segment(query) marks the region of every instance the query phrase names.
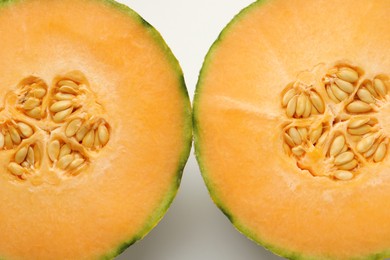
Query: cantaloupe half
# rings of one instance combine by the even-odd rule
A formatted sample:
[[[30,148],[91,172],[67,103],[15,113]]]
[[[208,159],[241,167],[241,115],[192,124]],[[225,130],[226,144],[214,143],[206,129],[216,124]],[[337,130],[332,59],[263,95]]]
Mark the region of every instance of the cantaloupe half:
[[[239,14],[224,30],[207,55],[200,76],[194,100],[195,142],[197,158],[205,181],[214,201],[242,233],[280,255],[292,259],[384,259],[390,256],[390,166],[389,150],[390,126],[390,0],[359,1],[353,0],[308,1],[304,0],[269,0],[256,2]]]
[[[151,230],[162,217],[175,195],[181,180],[182,171],[189,154],[192,133],[190,104],[182,73],[177,61],[157,31],[133,11],[126,7],[109,0],[17,0],[0,2],[0,91],[1,95],[0,132],[0,259],[111,259]]]

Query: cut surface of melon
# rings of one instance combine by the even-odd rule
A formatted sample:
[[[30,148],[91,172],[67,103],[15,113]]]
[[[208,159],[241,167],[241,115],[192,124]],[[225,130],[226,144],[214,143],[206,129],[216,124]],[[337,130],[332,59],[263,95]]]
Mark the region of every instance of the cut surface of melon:
[[[390,63],[389,57],[390,29],[390,2],[385,0],[365,1],[339,1],[269,0],[256,2],[241,12],[224,30],[207,55],[200,76],[194,99],[195,146],[197,158],[206,184],[214,201],[242,233],[277,254],[292,259],[384,259],[390,256],[390,161],[388,157],[390,105]]]
[[[113,1],[87,0],[0,1],[0,90],[2,98],[0,116],[0,259],[111,259],[151,230],[162,217],[176,194],[191,145],[191,109],[180,66],[158,32],[133,11]]]

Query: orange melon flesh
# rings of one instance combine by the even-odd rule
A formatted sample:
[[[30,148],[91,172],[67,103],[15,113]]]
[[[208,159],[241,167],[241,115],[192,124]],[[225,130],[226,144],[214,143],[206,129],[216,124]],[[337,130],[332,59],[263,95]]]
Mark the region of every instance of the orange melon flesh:
[[[131,10],[112,1],[78,0],[59,1],[34,0],[2,3],[0,9],[0,90],[2,95],[15,89],[20,80],[29,75],[39,76],[50,85],[56,76],[75,70],[83,71],[102,107],[111,127],[111,135],[108,144],[100,151],[91,155],[89,167],[77,176],[70,178],[46,180],[38,187],[28,182],[15,182],[7,173],[8,153],[1,153],[0,196],[0,259],[82,259],[111,258],[142,237],[161,219],[175,195],[180,182],[181,174],[189,153],[191,138],[190,104],[179,65],[157,31]]]
[[[390,63],[389,57],[390,29],[390,2],[386,0],[366,1],[338,1],[270,0],[256,2],[237,16],[222,33],[207,55],[198,83],[194,104],[195,142],[197,158],[205,181],[213,199],[239,230],[252,239],[282,256],[293,259],[358,259],[362,258],[383,259],[390,256],[390,160],[386,159],[378,165],[364,168],[360,177],[346,182],[333,181],[328,178],[315,177],[297,167],[296,163],[283,152],[282,125],[286,118],[285,111],[281,106],[281,93],[288,83],[296,79],[298,73],[312,68],[321,63],[330,64],[340,60],[347,60],[365,68],[368,77],[378,73],[389,73]],[[388,109],[380,111],[382,119],[389,118]]]

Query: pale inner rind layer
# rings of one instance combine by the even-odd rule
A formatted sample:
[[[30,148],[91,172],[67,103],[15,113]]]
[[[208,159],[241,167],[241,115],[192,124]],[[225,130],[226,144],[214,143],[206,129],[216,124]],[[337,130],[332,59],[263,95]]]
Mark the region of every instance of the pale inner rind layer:
[[[358,89],[369,89],[363,83],[390,73],[389,47],[390,38],[389,1],[308,1],[298,0],[288,1],[274,0],[255,4],[239,16],[222,34],[211,50],[203,68],[195,98],[196,145],[198,158],[204,178],[215,201],[230,216],[233,223],[246,235],[285,257],[336,259],[363,258],[378,254],[384,259],[390,253],[390,175],[387,170],[390,166],[388,157],[378,156],[376,162],[372,155],[364,157],[372,140],[362,132],[374,130],[373,145],[378,144],[376,151],[388,135],[389,109],[387,97],[375,99],[377,103],[371,103],[366,91],[358,94]],[[344,107],[351,121],[340,124],[343,128],[332,130],[332,137],[325,138],[326,148],[326,157],[330,158],[330,148],[333,153],[354,151],[338,159],[337,163],[342,165],[343,160],[357,160],[358,171],[352,167],[340,174],[331,167],[324,172],[312,171],[300,168],[297,164],[300,153],[299,149],[290,158],[284,149],[285,140],[282,129],[291,135],[300,134],[305,135],[305,130],[298,131],[301,125],[309,126],[307,140],[320,124],[312,124],[324,121],[323,127],[326,131],[331,127],[325,111],[330,107],[337,108]],[[305,100],[310,100],[318,113],[305,114],[306,108],[287,115],[288,103],[283,107],[283,96],[291,82],[299,78],[309,82],[315,79],[317,88],[306,92]],[[348,96],[339,93],[336,101],[327,92],[327,81],[321,81],[331,69],[340,65],[364,69],[357,83],[352,83],[356,95],[348,94],[351,90],[348,84],[336,86]],[[316,67],[316,74],[300,74]],[[319,106],[315,107],[316,100],[323,102],[324,112]],[[337,137],[340,148],[330,146]],[[365,102],[351,107],[347,105],[357,101]],[[365,111],[366,103],[373,111]],[[289,132],[288,125],[297,129]],[[309,98],[317,93],[319,98]],[[360,116],[365,120],[356,122]],[[333,86],[332,93],[338,91]],[[321,136],[313,136],[318,141]]]
[[[189,99],[184,89],[180,68],[157,32],[129,10],[105,1],[79,0],[31,0],[5,4],[0,9],[0,91],[7,106],[2,108],[2,113],[7,111],[7,129],[22,121],[33,129],[33,134],[25,125],[16,129],[25,132],[27,137],[0,151],[0,231],[0,259],[94,259],[104,256],[113,257],[129,244],[143,237],[162,216],[176,192],[189,148],[191,132]],[[16,102],[9,106],[6,93],[16,93],[26,85],[23,80],[32,77],[43,83],[46,95],[40,89],[34,94],[38,101],[24,108]],[[81,72],[89,84],[79,84],[81,93],[73,93],[69,86],[75,82],[60,82],[69,79],[66,75],[73,71]],[[9,166],[12,161],[11,169],[23,167],[26,179],[12,173]],[[88,133],[78,133],[84,124],[88,129]],[[36,176],[43,176],[41,183],[34,182]],[[36,112],[27,112],[37,107],[42,109]],[[32,157],[31,150],[42,157]],[[62,101],[68,100],[73,95],[71,104]]]

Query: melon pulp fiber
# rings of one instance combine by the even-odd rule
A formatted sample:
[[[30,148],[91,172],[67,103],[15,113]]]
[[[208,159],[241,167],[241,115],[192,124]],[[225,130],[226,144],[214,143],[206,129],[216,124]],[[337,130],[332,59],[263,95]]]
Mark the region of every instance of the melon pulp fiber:
[[[389,122],[390,26],[390,0],[363,1],[348,0],[340,1],[268,0],[256,2],[237,15],[221,34],[208,53],[201,72],[194,99],[194,126],[195,150],[202,174],[212,198],[240,232],[277,254],[290,259],[384,259],[390,256],[390,162],[387,152],[389,140]]]
[[[176,194],[190,149],[192,132],[190,103],[179,64],[157,31],[132,10],[113,1],[87,0],[25,0],[21,1],[0,1],[0,92],[3,97],[0,114],[0,259],[111,259],[151,230],[163,216]]]

